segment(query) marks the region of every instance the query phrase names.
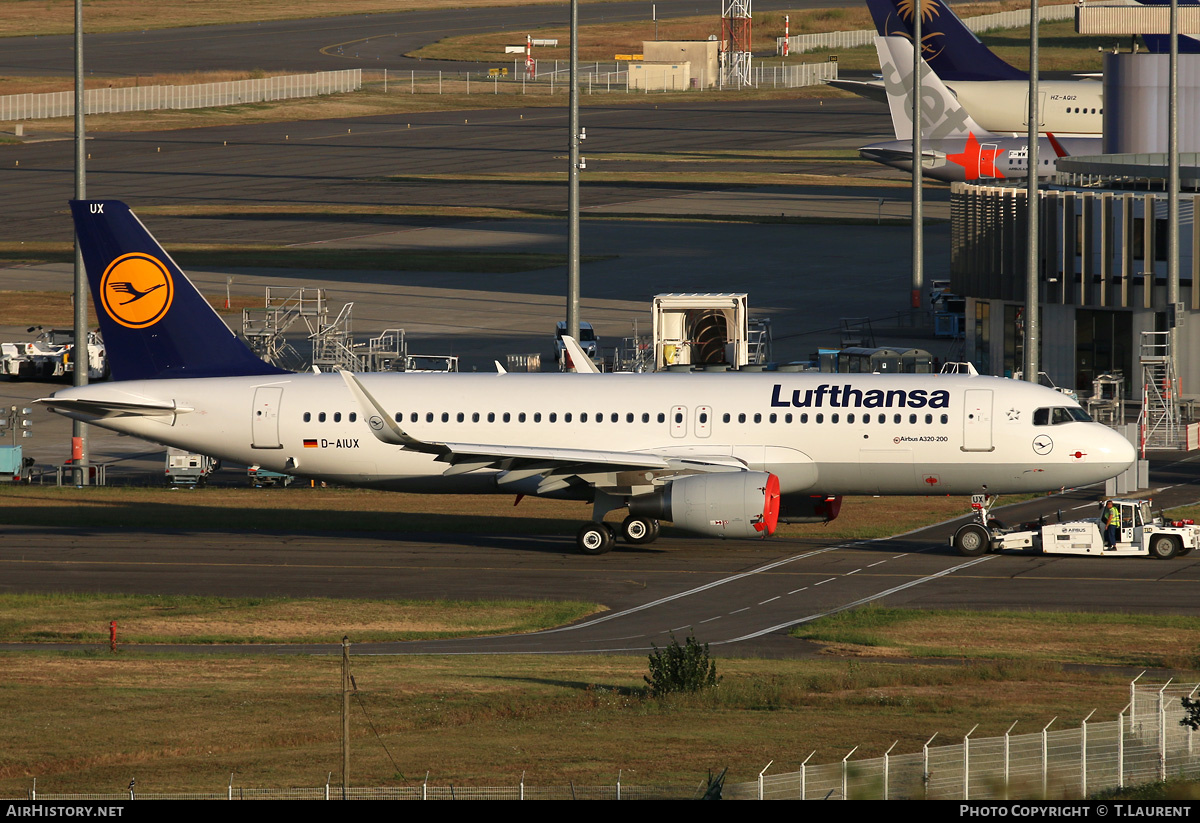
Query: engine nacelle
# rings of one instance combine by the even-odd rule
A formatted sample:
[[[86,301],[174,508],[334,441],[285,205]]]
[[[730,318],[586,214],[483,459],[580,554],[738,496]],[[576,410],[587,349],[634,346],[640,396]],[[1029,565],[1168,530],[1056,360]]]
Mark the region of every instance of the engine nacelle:
[[[792,524],[807,523],[826,523],[835,519],[839,514],[843,496],[796,494],[788,494],[781,499],[779,522]]]
[[[631,515],[669,521],[680,528],[706,535],[730,538],[763,538],[775,533],[779,515],[780,489],[778,478],[773,474],[762,472],[723,472],[685,476],[672,481],[658,492],[633,498],[628,502]]]

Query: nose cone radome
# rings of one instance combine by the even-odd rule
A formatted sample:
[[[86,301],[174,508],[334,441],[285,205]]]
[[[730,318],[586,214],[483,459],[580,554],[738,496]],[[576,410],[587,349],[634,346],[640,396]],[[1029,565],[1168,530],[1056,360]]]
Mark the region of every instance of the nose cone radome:
[[[1135,447],[1122,435],[1116,431],[1097,424],[1100,429],[1098,440],[1098,463],[1104,466],[1109,472],[1105,479],[1122,473],[1131,467],[1137,459],[1137,453]]]

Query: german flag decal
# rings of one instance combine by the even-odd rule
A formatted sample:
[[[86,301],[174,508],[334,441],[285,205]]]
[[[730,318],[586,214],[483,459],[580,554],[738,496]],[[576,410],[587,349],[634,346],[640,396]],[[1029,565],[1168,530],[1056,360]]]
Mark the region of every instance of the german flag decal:
[[[304,448],[318,448],[318,439],[304,439],[303,444]]]

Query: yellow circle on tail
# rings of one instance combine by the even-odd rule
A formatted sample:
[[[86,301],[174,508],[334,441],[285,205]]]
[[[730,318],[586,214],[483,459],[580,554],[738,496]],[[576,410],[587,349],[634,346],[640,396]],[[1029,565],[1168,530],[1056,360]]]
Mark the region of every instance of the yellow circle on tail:
[[[129,328],[145,328],[156,323],[166,314],[173,300],[173,279],[167,267],[158,259],[148,254],[136,252],[120,256],[109,265],[101,279],[100,298],[104,311],[116,322]]]

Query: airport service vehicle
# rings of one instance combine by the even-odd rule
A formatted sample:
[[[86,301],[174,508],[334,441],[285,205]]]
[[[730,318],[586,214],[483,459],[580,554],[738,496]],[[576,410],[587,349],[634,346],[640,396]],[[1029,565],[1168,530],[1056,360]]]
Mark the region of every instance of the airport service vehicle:
[[[194,487],[206,485],[208,477],[220,465],[213,458],[181,448],[168,447],[165,463],[165,477],[168,485],[179,487]]]
[[[30,327],[29,332],[41,331],[34,341],[22,343],[0,343],[0,373],[13,379],[44,380],[66,378],[74,373],[76,356],[73,329],[40,330],[40,327]],[[88,342],[88,369],[89,379],[102,379],[108,376],[107,358],[103,341],[99,333],[89,332],[87,336]]]
[[[1004,529],[986,515],[987,501],[978,495],[972,502],[982,514],[979,522],[961,526],[949,542],[963,556],[977,556],[989,551],[1029,549],[1046,554],[1066,554],[1111,557],[1150,557],[1165,559],[1187,554],[1200,544],[1200,528],[1191,519],[1168,521],[1161,515],[1153,515],[1150,499],[1113,500],[1120,515],[1120,538],[1114,548],[1106,547],[1099,518],[1049,524],[1027,524],[1015,529]]]
[[[0,446],[0,482],[29,482],[29,470],[33,467],[35,460],[31,457],[23,457],[23,447],[17,445],[11,446]]]
[[[288,487],[294,480],[294,476],[278,472],[273,472],[256,465],[252,465],[247,467],[247,475],[250,485],[255,488],[278,487]]]
[[[603,521],[607,513],[628,510],[619,532],[628,542],[649,542],[664,519],[689,532],[712,537],[764,538],[782,522],[827,522],[837,516],[842,494],[957,494],[1044,491],[1099,482],[1125,471],[1135,458],[1134,448],[1113,430],[1090,421],[1079,406],[1053,390],[1001,378],[951,375],[837,375],[806,373],[479,373],[449,374],[363,373],[295,374],[263,362],[238,340],[125,204],[115,201],[72,201],[76,232],[108,348],[114,381],[62,390],[37,402],[74,419],[232,462],[333,483],[424,493],[495,493],[591,501],[593,519],[580,527],[575,545],[586,555],[611,550],[617,532]],[[1034,425],[1039,408],[1066,408],[1070,422],[1051,427]],[[115,299],[132,291],[144,296],[132,302]]]
[[[580,321],[579,325],[580,329],[578,343],[587,357],[594,361],[597,355],[599,341],[591,324],[585,321]],[[554,344],[555,344],[555,362],[561,362],[565,346],[564,339],[567,335],[566,321],[558,321],[556,325]]]

